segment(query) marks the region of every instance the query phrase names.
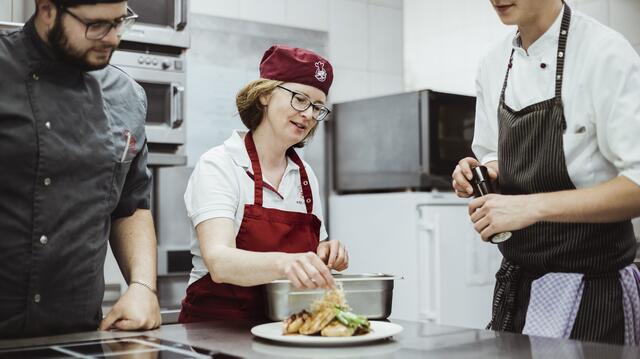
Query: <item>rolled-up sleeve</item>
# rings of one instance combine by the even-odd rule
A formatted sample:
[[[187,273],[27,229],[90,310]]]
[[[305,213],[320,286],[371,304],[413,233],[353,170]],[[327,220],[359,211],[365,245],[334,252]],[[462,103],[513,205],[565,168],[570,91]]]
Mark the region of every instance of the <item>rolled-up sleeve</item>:
[[[591,88],[596,120],[598,144],[602,153],[618,170],[618,174],[627,177],[640,186],[640,146],[637,142],[640,138],[640,58],[636,52],[626,40],[621,37],[616,41],[603,42],[598,48],[598,56],[602,56],[598,62],[600,64],[593,73]]]
[[[148,167],[148,152],[146,139],[143,147],[132,161],[126,177],[121,196],[115,210],[111,213],[112,220],[130,216],[138,209],[150,209],[150,199],[152,187],[152,174]]]

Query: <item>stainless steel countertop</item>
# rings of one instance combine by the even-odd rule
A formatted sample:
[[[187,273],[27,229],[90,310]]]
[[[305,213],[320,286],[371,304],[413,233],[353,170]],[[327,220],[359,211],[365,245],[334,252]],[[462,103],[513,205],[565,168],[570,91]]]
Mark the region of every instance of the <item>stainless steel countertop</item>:
[[[404,327],[404,331],[392,339],[363,345],[340,347],[317,347],[313,348],[288,346],[254,338],[249,332],[254,323],[244,322],[212,322],[181,325],[165,325],[155,331],[139,332],[91,332],[52,337],[5,341],[0,341],[0,348],[23,346],[29,346],[105,338],[136,336],[141,334],[209,349],[247,358],[396,358],[421,358],[426,357],[435,359],[450,358],[577,358],[640,358],[640,347],[608,345],[567,340],[542,338],[506,333],[450,327],[431,324],[393,320]]]

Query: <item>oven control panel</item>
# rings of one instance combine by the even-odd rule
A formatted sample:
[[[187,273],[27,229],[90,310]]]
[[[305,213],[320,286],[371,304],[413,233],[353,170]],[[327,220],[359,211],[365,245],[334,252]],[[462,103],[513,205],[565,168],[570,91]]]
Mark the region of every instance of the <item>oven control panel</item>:
[[[114,52],[112,59],[112,63],[118,65],[123,65],[129,67],[134,67],[143,69],[167,71],[174,72],[185,72],[185,62],[183,56],[168,56],[152,54],[147,54],[129,51],[118,50]]]

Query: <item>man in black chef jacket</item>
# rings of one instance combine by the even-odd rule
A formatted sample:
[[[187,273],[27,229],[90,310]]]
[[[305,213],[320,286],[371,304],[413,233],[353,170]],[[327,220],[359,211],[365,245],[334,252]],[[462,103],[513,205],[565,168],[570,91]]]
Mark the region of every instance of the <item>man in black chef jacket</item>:
[[[108,64],[122,34],[137,18],[123,0],[36,0],[37,12],[21,30],[0,33],[0,220],[0,338],[49,335],[77,331],[116,328],[126,330],[156,328],[160,323],[159,305],[155,292],[156,264],[156,242],[150,208],[151,175],[147,167],[147,151],[145,131],[146,97],[141,87],[119,69]],[[103,320],[101,309],[104,287],[103,269],[107,246],[109,240],[124,276],[130,286]]]

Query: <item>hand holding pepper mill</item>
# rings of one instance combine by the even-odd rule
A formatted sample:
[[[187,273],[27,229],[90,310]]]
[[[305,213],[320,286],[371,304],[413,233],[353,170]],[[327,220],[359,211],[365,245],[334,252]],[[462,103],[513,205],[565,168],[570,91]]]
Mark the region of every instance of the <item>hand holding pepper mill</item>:
[[[479,197],[484,196],[491,193],[495,193],[488,171],[487,167],[483,166],[479,166],[472,168],[473,177],[471,183],[473,187],[474,193],[474,197]],[[512,232],[505,232],[501,233],[497,233],[490,238],[490,242],[496,244],[501,243],[507,240],[512,236]]]

